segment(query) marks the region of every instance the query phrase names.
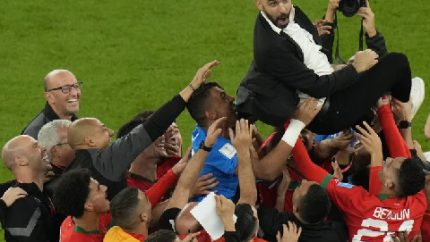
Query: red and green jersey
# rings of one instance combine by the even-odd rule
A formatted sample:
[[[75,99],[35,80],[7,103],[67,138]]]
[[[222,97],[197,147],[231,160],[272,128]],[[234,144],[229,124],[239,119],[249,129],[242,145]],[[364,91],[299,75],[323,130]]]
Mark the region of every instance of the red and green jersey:
[[[390,241],[391,234],[400,231],[405,231],[409,232],[409,239],[420,233],[420,229],[424,213],[426,211],[427,205],[425,194],[422,192],[403,198],[389,198],[382,200],[378,196],[371,194],[362,187],[340,182],[336,179],[333,179],[328,175],[321,185],[325,187],[331,199],[343,213],[349,231],[350,241]]]
[[[92,231],[87,231],[80,227],[76,225],[72,217],[73,216],[68,216],[63,222],[60,229],[60,242],[74,242],[78,241],[93,242],[102,242],[105,234],[109,228],[111,220],[111,216],[110,213],[106,213],[100,216],[99,225],[99,229]]]

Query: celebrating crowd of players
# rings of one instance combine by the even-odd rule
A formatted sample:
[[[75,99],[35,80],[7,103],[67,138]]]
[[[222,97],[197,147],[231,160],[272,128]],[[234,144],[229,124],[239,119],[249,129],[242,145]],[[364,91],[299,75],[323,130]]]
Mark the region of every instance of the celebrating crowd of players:
[[[328,241],[430,241],[430,211],[427,204],[430,194],[430,167],[418,142],[413,139],[411,129],[413,117],[422,101],[409,100],[414,88],[424,93],[423,80],[412,79],[408,60],[403,54],[388,53],[383,36],[376,30],[373,13],[368,2],[357,13],[363,20],[368,50],[358,52],[348,65],[331,66],[331,51],[335,26],[333,16],[341,1],[330,0],[324,19],[313,25],[302,11],[288,0],[257,0],[258,14],[254,34],[254,60],[247,75],[238,89],[236,102],[218,83],[207,81],[212,69],[220,63],[215,60],[202,66],[188,85],[157,110],[142,112],[121,127],[115,140],[111,141],[114,132],[97,118],[78,118],[82,85],[71,71],[60,69],[49,72],[44,79],[45,107],[19,135],[6,142],[2,150],[2,158],[6,167],[12,172],[14,179],[0,185],[0,219],[7,241],[104,241],[108,242],[131,241]],[[182,147],[182,136],[175,121],[186,108],[196,124],[190,148]],[[269,137],[261,137],[254,123],[257,119],[276,127]]]

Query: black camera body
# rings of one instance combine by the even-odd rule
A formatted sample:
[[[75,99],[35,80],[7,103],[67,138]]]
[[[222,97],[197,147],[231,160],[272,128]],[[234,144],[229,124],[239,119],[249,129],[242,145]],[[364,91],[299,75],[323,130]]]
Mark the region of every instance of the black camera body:
[[[362,7],[366,7],[366,0],[341,0],[339,4],[339,8],[337,9],[342,12],[344,16],[349,17],[351,17],[355,15],[361,6]]]

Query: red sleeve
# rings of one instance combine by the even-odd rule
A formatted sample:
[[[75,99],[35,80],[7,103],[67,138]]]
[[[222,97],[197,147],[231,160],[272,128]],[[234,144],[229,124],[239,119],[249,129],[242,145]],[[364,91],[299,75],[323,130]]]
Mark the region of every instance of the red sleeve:
[[[421,228],[422,237],[422,241],[430,241],[430,212],[428,211],[427,210],[423,217]]]
[[[379,173],[381,172],[382,168],[382,166],[376,166],[374,167],[370,167],[369,184],[369,193],[373,195],[379,195],[382,189],[382,186],[379,177]]]
[[[384,132],[385,141],[387,142],[388,149],[391,157],[395,158],[396,157],[412,157],[409,149],[399,131],[394,121],[394,118],[389,105],[382,105],[378,110],[378,117]]]
[[[178,177],[174,174],[172,170],[169,170],[166,174],[159,179],[152,187],[148,189],[145,193],[149,201],[153,207],[159,202],[169,188],[173,187],[176,182]]]
[[[292,151],[293,156],[295,160],[295,164],[297,169],[306,179],[310,180],[315,181],[321,184],[325,178],[329,175],[330,175],[327,171],[313,163],[309,156],[307,151],[304,145],[301,140],[302,139],[298,139]]]

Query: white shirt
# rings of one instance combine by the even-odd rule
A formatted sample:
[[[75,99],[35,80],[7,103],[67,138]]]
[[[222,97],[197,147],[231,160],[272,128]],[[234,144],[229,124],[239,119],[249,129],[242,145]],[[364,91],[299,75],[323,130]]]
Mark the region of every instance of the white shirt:
[[[327,56],[322,52],[321,53],[322,46],[316,44],[311,34],[296,23],[294,21],[295,14],[295,10],[293,6],[292,7],[289,16],[289,22],[286,28],[282,29],[273,24],[263,11],[261,11],[262,16],[263,16],[274,31],[279,34],[283,31],[286,34],[292,38],[301,49],[303,53],[304,63],[307,67],[315,72],[319,76],[332,74],[334,70],[328,60]],[[297,90],[301,102],[310,96]],[[321,106],[324,102],[325,98],[319,99]]]

